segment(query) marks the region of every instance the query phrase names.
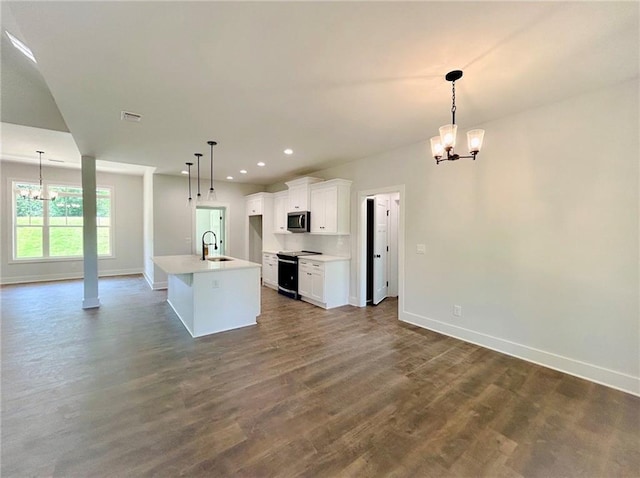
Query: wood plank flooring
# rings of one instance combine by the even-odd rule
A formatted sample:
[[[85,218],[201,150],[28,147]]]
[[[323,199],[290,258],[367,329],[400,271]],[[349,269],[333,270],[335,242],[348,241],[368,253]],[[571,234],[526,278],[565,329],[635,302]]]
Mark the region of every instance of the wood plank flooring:
[[[143,476],[240,477],[581,477],[640,476],[640,398],[617,391],[399,322],[395,299],[370,308],[343,307],[329,311],[288,299],[264,287],[259,325],[193,340],[166,303],[166,292],[151,290],[140,276],[100,279],[101,309],[81,310],[82,283],[73,281],[0,287],[2,322],[2,476],[113,477]]]

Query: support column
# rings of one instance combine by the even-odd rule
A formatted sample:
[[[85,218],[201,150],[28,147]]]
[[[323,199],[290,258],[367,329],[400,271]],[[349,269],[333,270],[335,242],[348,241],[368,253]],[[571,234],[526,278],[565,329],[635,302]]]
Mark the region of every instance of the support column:
[[[97,234],[96,163],[95,158],[90,156],[82,156],[81,160],[82,172],[83,208],[83,246],[84,268],[84,297],[82,306],[84,309],[100,307],[100,303],[98,293],[98,267]]]

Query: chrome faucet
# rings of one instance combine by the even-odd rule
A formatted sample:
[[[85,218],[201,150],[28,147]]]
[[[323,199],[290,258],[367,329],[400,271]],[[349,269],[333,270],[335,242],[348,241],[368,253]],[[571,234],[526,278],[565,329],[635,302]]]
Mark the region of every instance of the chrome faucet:
[[[208,253],[208,246],[213,245],[214,245],[214,250],[218,250],[217,237],[214,231],[208,230],[203,233],[202,238],[202,260],[205,260]],[[214,235],[214,242],[212,243],[205,243],[205,236],[209,233],[210,233]]]

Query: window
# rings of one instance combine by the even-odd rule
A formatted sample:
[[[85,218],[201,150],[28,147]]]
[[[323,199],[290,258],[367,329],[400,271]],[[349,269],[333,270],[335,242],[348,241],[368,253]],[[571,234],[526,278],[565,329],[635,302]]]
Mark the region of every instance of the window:
[[[14,241],[13,256],[15,260],[74,258],[83,257],[83,213],[82,188],[73,186],[50,185],[46,187],[46,196],[51,197],[52,193],[57,193],[56,201],[42,201],[22,197],[21,191],[30,191],[39,188],[38,184],[13,181],[14,211]],[[112,256],[112,213],[111,209],[112,193],[110,188],[99,188],[95,191],[97,195],[97,234],[98,256]]]

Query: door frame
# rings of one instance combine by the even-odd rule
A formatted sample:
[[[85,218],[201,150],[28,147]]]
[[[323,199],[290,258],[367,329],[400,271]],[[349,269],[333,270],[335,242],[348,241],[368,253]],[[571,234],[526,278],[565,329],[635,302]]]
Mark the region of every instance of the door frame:
[[[193,205],[195,206],[192,209],[192,233],[193,241],[191,246],[193,254],[196,254],[197,248],[202,238],[197,237],[197,224],[196,211],[198,208],[205,209],[224,209],[224,239],[225,255],[229,254],[228,244],[229,232],[230,204],[226,202],[210,201],[203,200]]]
[[[355,302],[351,304],[360,307],[366,307],[366,285],[367,279],[366,268],[367,236],[366,232],[367,214],[367,198],[379,194],[399,193],[399,199],[398,248],[398,303],[399,313],[404,310],[404,280],[405,234],[405,185],[396,185],[367,190],[358,191],[356,207],[357,213],[357,232],[356,249],[357,253],[356,288]]]

